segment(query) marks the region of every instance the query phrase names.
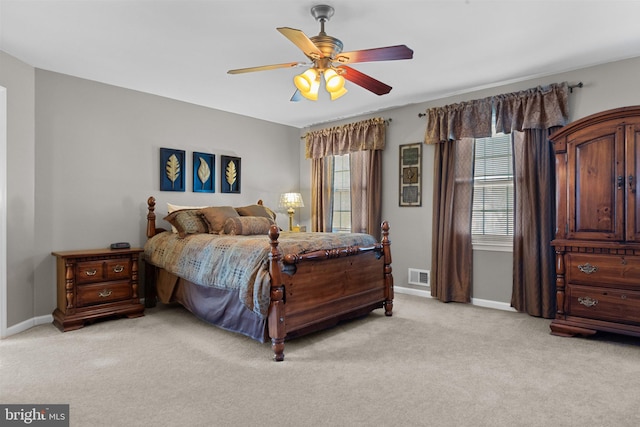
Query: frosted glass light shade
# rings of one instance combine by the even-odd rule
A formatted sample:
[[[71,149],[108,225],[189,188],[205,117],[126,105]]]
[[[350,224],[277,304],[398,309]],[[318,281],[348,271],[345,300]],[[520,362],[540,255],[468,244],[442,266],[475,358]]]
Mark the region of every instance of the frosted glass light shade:
[[[312,100],[317,100],[319,87],[319,75],[316,69],[310,68],[303,73],[294,77],[294,83],[296,87],[305,98]]]
[[[335,70],[331,69],[327,69],[324,73],[326,90],[330,93],[337,92],[341,90],[344,87],[345,81],[344,77],[338,74]]]

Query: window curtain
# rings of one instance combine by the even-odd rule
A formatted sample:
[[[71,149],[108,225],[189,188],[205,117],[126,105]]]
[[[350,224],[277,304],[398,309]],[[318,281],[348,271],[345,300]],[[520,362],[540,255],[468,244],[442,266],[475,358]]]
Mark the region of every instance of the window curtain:
[[[333,156],[316,159],[312,159],[311,169],[312,177],[312,182],[311,195],[312,199],[311,210],[311,227],[312,231],[323,232],[330,232],[332,228],[333,214],[333,200],[332,193],[334,178]]]
[[[442,302],[470,302],[472,283],[472,254],[471,229],[473,186],[474,138],[491,136],[492,103],[489,98],[427,110],[427,128],[425,134],[425,144],[435,144],[433,212],[433,231],[431,268],[432,280],[431,295]]]
[[[381,238],[381,230],[380,226],[382,221],[381,211],[382,165],[382,150],[364,150],[350,153],[350,164],[351,186],[350,190],[351,196],[351,232],[366,233],[371,234],[379,241]]]
[[[309,132],[305,135],[306,145],[306,158],[312,160],[312,231],[331,231],[333,180],[333,156],[350,154],[352,231],[357,232],[363,230],[379,239],[381,216],[382,164],[381,153],[385,146],[386,122],[381,117],[353,123],[346,125]]]
[[[552,147],[548,137],[554,131],[568,122],[568,86],[566,82],[495,97],[494,102],[496,113],[496,132],[514,133],[513,141],[515,204],[515,214],[513,260],[513,287],[511,305],[518,311],[539,317],[554,318],[556,313],[555,256],[550,243],[554,236],[555,200],[555,162]]]

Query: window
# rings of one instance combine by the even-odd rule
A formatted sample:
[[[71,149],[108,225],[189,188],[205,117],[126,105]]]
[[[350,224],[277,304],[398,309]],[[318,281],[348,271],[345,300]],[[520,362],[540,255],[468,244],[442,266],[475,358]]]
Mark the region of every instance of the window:
[[[349,154],[339,156],[334,156],[334,172],[333,209],[332,232],[350,232],[351,230],[350,170],[350,163]]]
[[[472,229],[474,248],[479,249],[482,244],[492,246],[494,250],[500,246],[505,247],[501,250],[510,250],[513,241],[514,219],[514,196],[512,147],[510,135],[500,134],[495,133],[493,137],[475,139],[474,182]]]

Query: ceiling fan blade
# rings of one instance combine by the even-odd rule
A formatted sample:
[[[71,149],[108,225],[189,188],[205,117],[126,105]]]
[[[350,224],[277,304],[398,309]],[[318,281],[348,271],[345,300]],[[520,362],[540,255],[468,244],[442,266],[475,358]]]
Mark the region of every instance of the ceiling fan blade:
[[[280,27],[276,29],[280,32],[292,42],[300,49],[301,49],[306,56],[311,59],[315,59],[324,57],[324,55],[316,45],[309,38],[306,34],[299,30],[287,27]]]
[[[269,65],[265,65],[261,66],[230,70],[226,73],[231,74],[238,74],[251,72],[269,70],[283,68],[292,68],[303,64],[299,62],[289,62],[291,63],[286,63]]]
[[[399,45],[395,46],[391,46],[347,52],[343,52],[337,55],[335,59],[336,62],[347,63],[353,63],[379,61],[393,60],[412,59],[413,57],[413,50],[404,45]]]
[[[302,100],[303,97],[298,89],[296,89],[296,90],[292,96],[290,100],[292,102],[297,102],[301,100]]]
[[[341,74],[345,79],[362,87],[378,95],[383,95],[388,93],[391,91],[392,87],[352,68],[347,66],[340,66],[336,68],[338,68],[345,71]]]

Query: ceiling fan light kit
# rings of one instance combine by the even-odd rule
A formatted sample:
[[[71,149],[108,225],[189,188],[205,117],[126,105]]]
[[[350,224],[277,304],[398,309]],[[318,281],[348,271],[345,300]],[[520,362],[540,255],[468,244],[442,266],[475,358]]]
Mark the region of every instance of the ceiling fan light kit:
[[[413,51],[405,45],[400,45],[346,52],[342,52],[343,46],[342,41],[326,34],[324,25],[334,13],[333,7],[326,5],[317,5],[311,8],[311,14],[321,25],[320,33],[316,36],[310,38],[299,30],[287,27],[280,27],[276,29],[286,37],[300,49],[312,63],[293,62],[230,70],[228,74],[235,74],[301,66],[309,67],[306,71],[294,77],[293,81],[296,88],[291,100],[298,101],[303,97],[314,101],[318,99],[318,93],[322,77],[324,77],[325,87],[330,96],[331,100],[336,100],[348,92],[345,86],[345,79],[378,95],[383,95],[390,92],[391,87],[346,65],[352,63],[393,60],[409,59],[413,58]]]

